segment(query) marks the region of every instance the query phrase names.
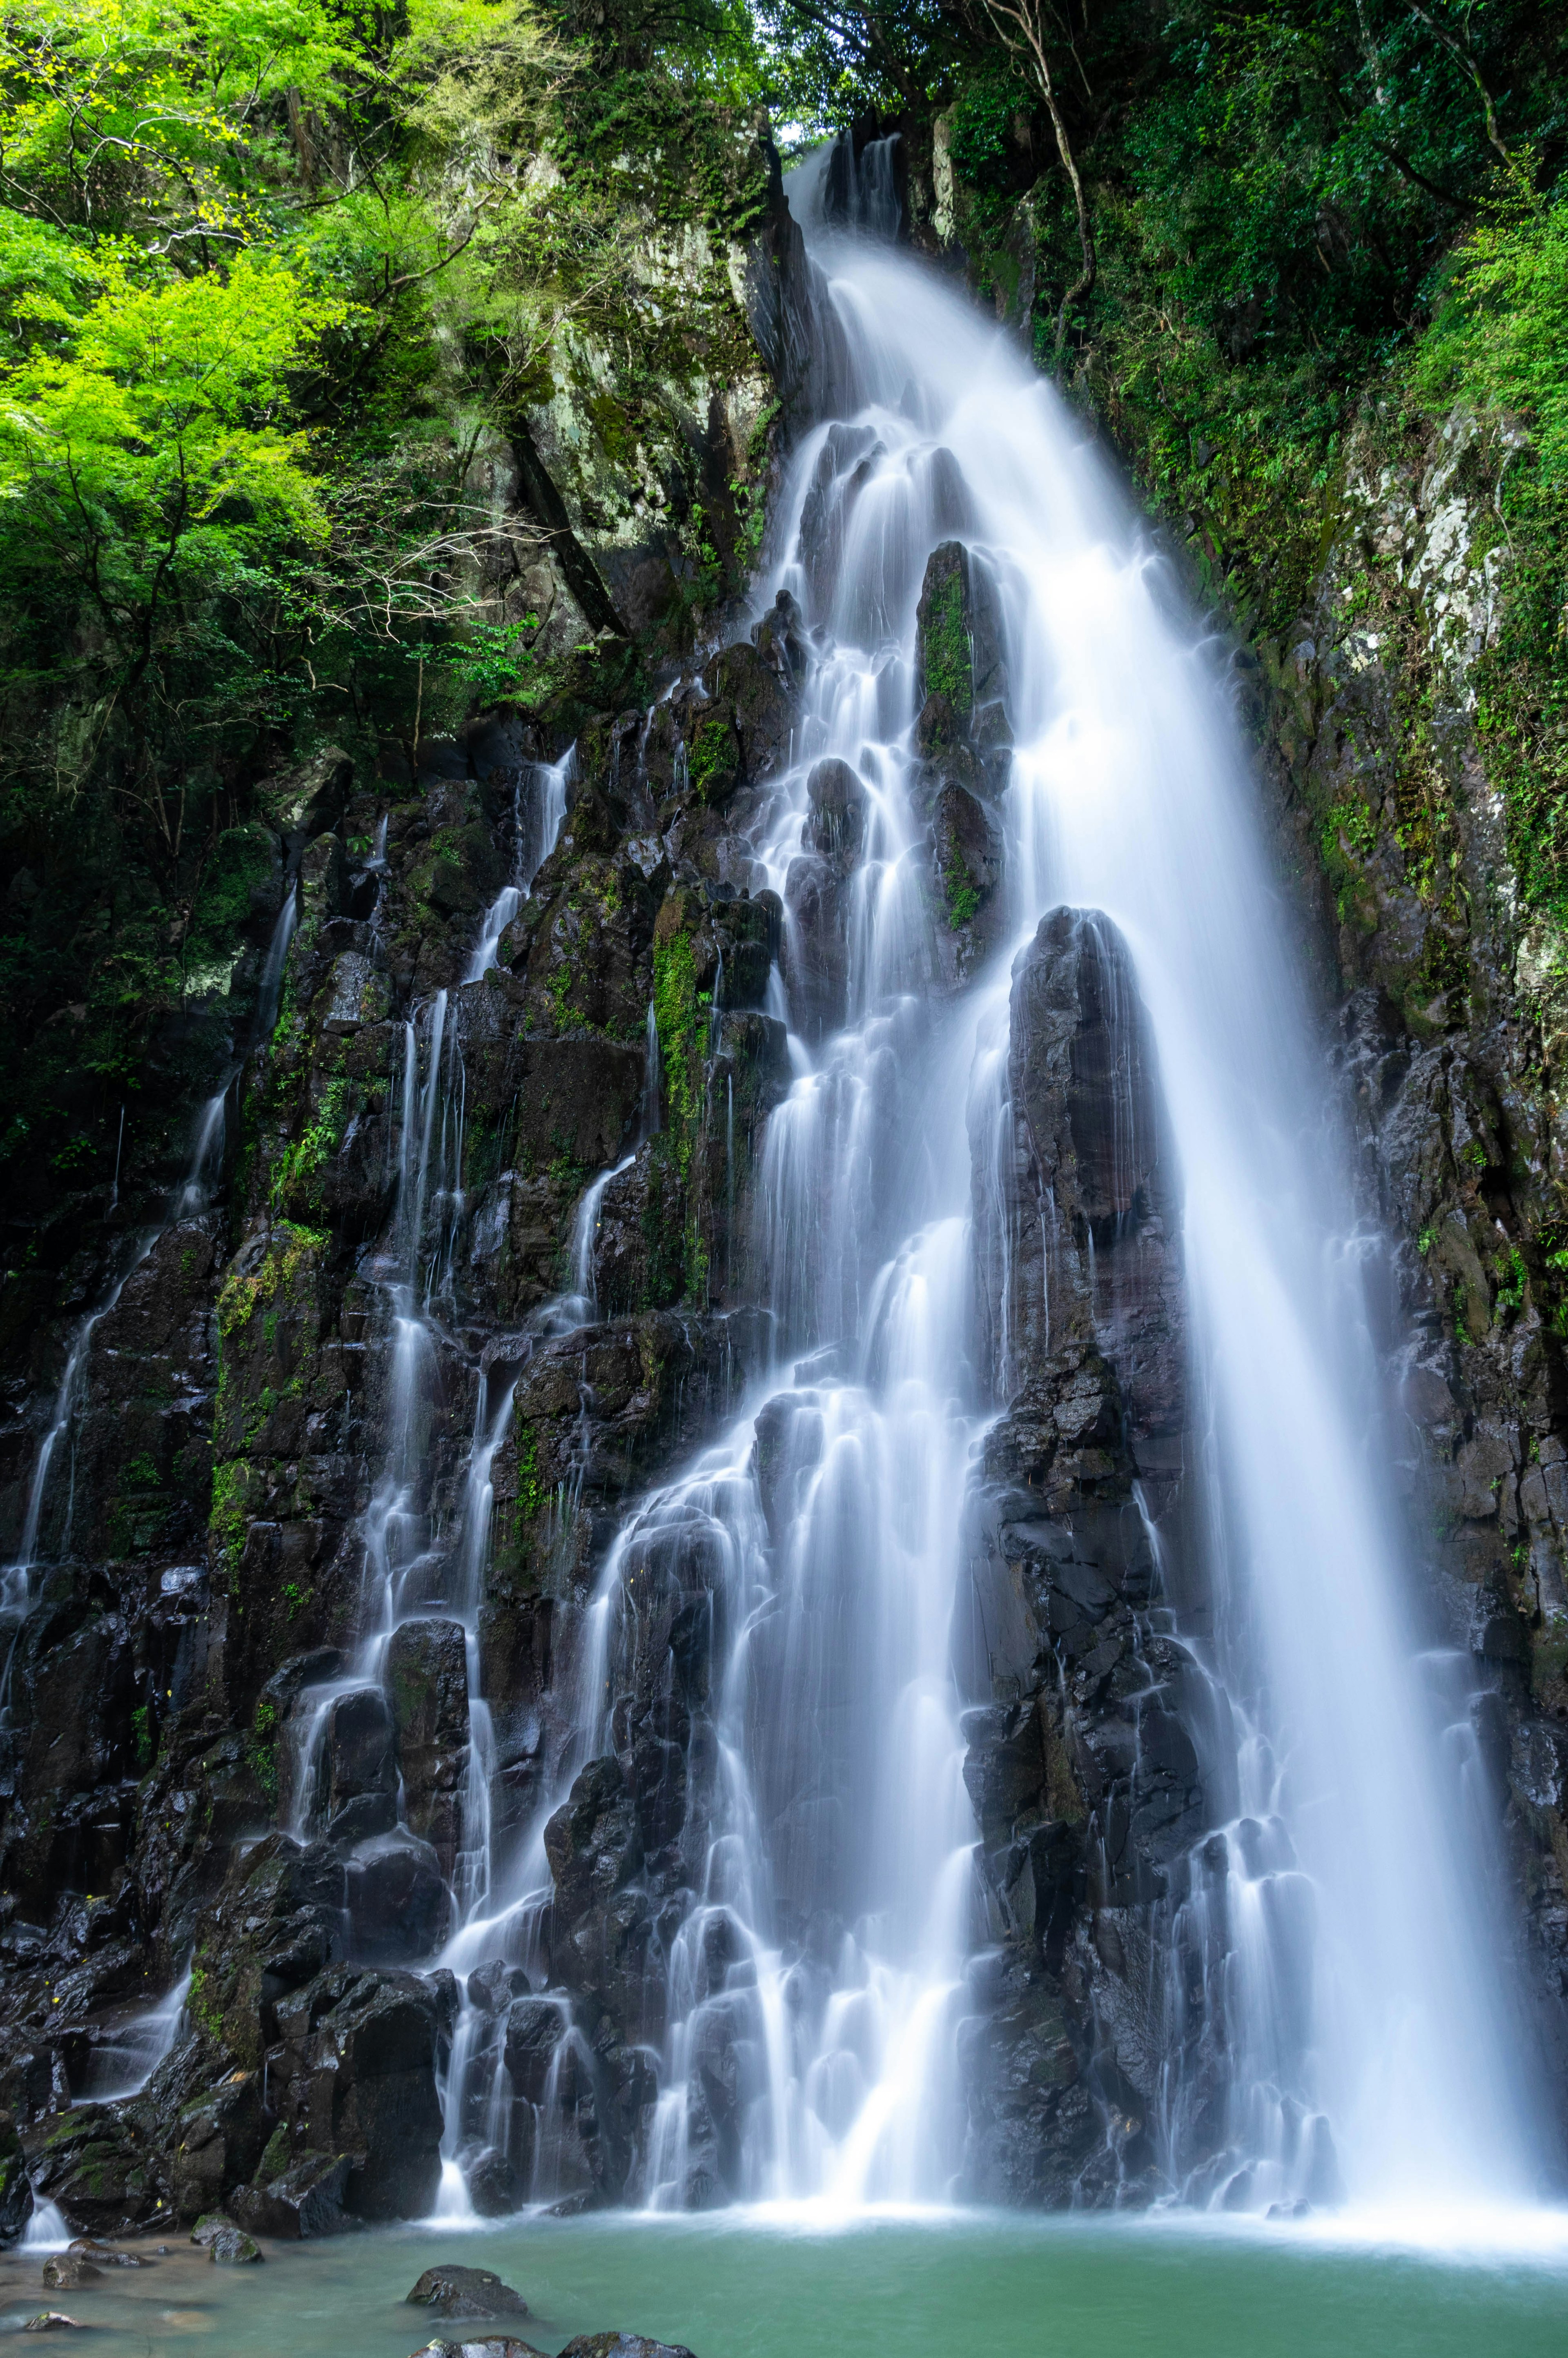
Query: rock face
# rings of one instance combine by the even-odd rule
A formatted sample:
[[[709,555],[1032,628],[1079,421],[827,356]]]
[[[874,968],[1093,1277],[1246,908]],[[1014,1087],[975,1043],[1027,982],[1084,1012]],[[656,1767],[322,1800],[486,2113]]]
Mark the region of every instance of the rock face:
[[[989,1433],[970,1507],[968,1595],[958,1610],[970,1693],[965,1777],[980,1826],[985,1899],[994,1947],[975,1967],[975,2013],[967,2033],[970,2111],[965,2180],[979,2200],[1058,2204],[1128,2192],[1152,2153],[1143,2128],[1165,2050],[1148,1972],[1157,1922],[1167,1920],[1205,1823],[1202,1779],[1190,1729],[1201,1685],[1185,1648],[1161,1629],[1156,1608],[1197,1603],[1184,1589],[1185,1336],[1177,1199],[1151,1043],[1124,943],[1104,916],[1064,907],[1047,914],[1013,969],[1008,1064],[1000,1104],[976,1106],[972,1132],[980,1336],[1005,1412]]]
[[[448,1975],[421,1978],[485,1852],[473,1797],[481,1768],[500,1858],[555,1788],[577,1707],[588,1604],[622,1509],[726,1414],[770,1346],[752,1285],[750,1235],[762,1131],[792,1080],[784,1025],[764,1010],[785,915],[753,853],[753,821],[790,752],[806,647],[788,600],[649,708],[478,713],[452,735],[325,753],[262,781],[243,976],[200,1040],[229,1060],[167,1110],[166,1170],[133,1145],[124,1204],[97,1198],[78,1241],[6,1302],[0,1335],[0,1557],[16,1555],[50,1415],[68,1411],[25,1582],[0,1603],[0,2099],[15,2115],[14,2151],[0,2150],[0,2240],[21,2234],[37,2188],[76,2225],[105,2234],[222,2209],[243,2234],[302,2236],[429,2210],[439,2174],[440,2096],[459,2000]],[[485,1999],[494,2054],[514,2058],[516,2095],[500,2143],[476,2120],[465,2149],[475,2203],[498,2214],[517,2206],[540,2137],[560,2145],[562,2180],[598,2201],[622,2192],[652,2093],[646,2063],[592,1979],[633,2010],[649,1903],[633,1924],[589,1837],[560,1854],[575,1906],[543,1931],[547,2002],[510,1965]],[[800,415],[812,349],[810,277],[764,132],[741,127],[731,163],[749,197],[747,239],[681,247],[679,277],[713,382],[664,457],[640,455],[690,514],[741,579],[742,510],[762,495],[777,401]],[[685,541],[608,492],[603,451],[566,401],[516,422],[510,467],[492,452],[492,492],[544,522],[552,544],[522,592],[562,654],[598,627],[689,631]],[[395,1271],[415,1217],[415,1258],[434,1251],[417,1433],[397,1459]],[[135,2096],[75,2104],[111,2082],[103,2056],[190,1968],[189,1999],[173,2046]],[[666,1822],[681,1804],[669,1734],[638,1743],[623,1807],[674,1890]],[[487,1540],[472,1567],[452,1563],[476,1420],[511,1401],[495,1435]],[[396,1564],[395,1635],[367,1669],[367,1533]],[[578,1320],[559,1317],[589,1183],[609,1173]],[[181,1181],[178,1143],[221,1081],[200,1167]],[[491,970],[466,980],[489,909],[501,933]],[[558,840],[546,817],[574,741]],[[524,875],[533,886],[503,925],[503,891]],[[684,421],[697,381],[687,371],[669,395]],[[263,990],[268,939],[287,953]]]

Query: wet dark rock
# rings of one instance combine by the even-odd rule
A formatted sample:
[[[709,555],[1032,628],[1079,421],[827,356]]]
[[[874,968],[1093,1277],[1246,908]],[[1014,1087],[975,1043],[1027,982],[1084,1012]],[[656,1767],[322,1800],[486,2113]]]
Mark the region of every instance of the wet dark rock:
[[[279,2004],[277,2014],[281,2050],[272,2069],[272,2101],[276,2113],[303,2152],[346,2157],[350,2166],[342,2207],[356,2219],[375,2220],[422,2215],[430,2209],[439,2180],[442,2118],[435,2081],[438,2028],[437,2000],[426,1983],[413,1974],[338,1966]]]
[[[86,2283],[102,2280],[103,2271],[81,2255],[68,2250],[65,2254],[52,2255],[45,2259],[42,2269],[42,2282],[47,2289],[60,2290],[75,2289]]]
[[[492,2271],[448,2263],[427,2269],[420,2276],[406,2297],[407,2303],[427,2309],[433,2317],[442,2320],[483,2319],[526,2316],[529,2312],[522,2297]]]
[[[507,2155],[492,2149],[481,2155],[468,2169],[468,2184],[470,2204],[481,2217],[506,2217],[521,2207],[525,2190]]]
[[[147,2133],[114,2106],[81,2104],[27,2139],[34,2195],[56,2203],[71,2227],[107,2237],[145,2226],[168,2209],[165,2157]]]
[[[330,1825],[346,1803],[365,1795],[395,1794],[397,1780],[392,1719],[381,1692],[363,1687],[341,1696],[330,1705],[322,1736],[321,1774],[324,1790],[323,1817]]]
[[[246,2265],[262,2262],[264,2255],[251,2236],[235,2225],[227,2225],[213,2235],[208,2244],[210,2259],[215,2264],[224,2266]]]
[[[0,2113],[0,2244],[15,2244],[25,2231],[33,2211],[33,2197],[21,2136],[13,2115]]]
[[[466,1989],[469,2003],[483,2013],[495,2014],[504,2012],[514,1996],[513,1977],[515,1970],[501,1960],[494,1960],[473,1970],[468,1976]]]
[[[463,1627],[456,1621],[430,1619],[407,1623],[395,1632],[387,1650],[385,1679],[402,1788],[403,1821],[416,1838],[431,1844],[445,1879],[452,1877],[461,1832],[461,1791],[468,1767],[469,1730],[467,1642]]]
[[[180,2107],[175,2131],[176,2142],[169,2169],[173,2207],[182,2218],[199,2214],[222,2201],[231,2189],[250,2177],[266,2143],[267,2128],[262,2103],[260,2072],[242,2070],[228,2077],[220,2087]]]
[[[969,1596],[956,1620],[956,1662],[976,1706],[964,1714],[965,1778],[981,1830],[980,1878],[995,1969],[974,1978],[979,2003],[962,2035],[969,2118],[963,2183],[976,2199],[1057,2206],[1127,2198],[1153,2161],[1146,2122],[1157,2097],[1162,2039],[1150,2018],[1150,1955],[1170,1943],[1162,1915],[1209,1823],[1194,1736],[1207,1693],[1185,1648],[1145,1621],[1155,1602],[1194,1606],[1184,1508],[1185,1320],[1174,1189],[1157,1075],[1126,947],[1103,917],[1061,909],[1047,917],[1014,967],[1007,1091],[997,1141],[981,1115],[974,1135],[977,1232],[996,1388],[1007,1409],[988,1434],[967,1515]],[[996,1187],[1007,1207],[1008,1253],[990,1228]]]
[[[532,1997],[514,2000],[506,2017],[504,2061],[515,2097],[536,2106],[545,2104],[551,2067],[568,2026],[568,2016],[560,1999]]]
[[[363,1845],[350,1863],[347,1875],[347,1900],[353,1953],[369,1963],[410,1963],[427,1957],[440,1945],[449,1916],[449,1891],[435,1850],[400,1829]]]
[[[869,796],[862,782],[846,762],[836,758],[818,762],[808,774],[807,788],[810,807],[803,838],[809,849],[821,856],[840,877],[847,875],[860,859],[864,841]]]
[[[203,1982],[203,2011],[236,2062],[259,2069],[276,2033],[277,2002],[341,1956],[347,1933],[347,1882],[342,1860],[326,1844],[299,1844],[282,1833],[275,1833],[235,1856],[218,1899],[198,1920],[195,1947]],[[156,2099],[159,2083],[155,2082],[147,2096]],[[189,2102],[191,2091],[181,2091],[179,2102]]]
[[[515,2337],[502,2335],[465,2340],[460,2342],[434,2339],[411,2354],[411,2358],[544,2358],[544,2353]]]
[[[92,2238],[76,2238],[68,2246],[69,2252],[100,2268],[138,2268],[147,2264],[142,2256],[117,2248]]]
[[[67,2330],[79,2330],[79,2321],[66,2313],[49,2310],[36,2313],[26,2320],[19,2330],[24,2332],[32,2333]]]
[[[338,2233],[353,2224],[344,2209],[351,2168],[349,2157],[306,2151],[275,2175],[236,2190],[229,2201],[235,2221],[250,2233],[293,2241]]]
[[[693,2358],[693,2354],[683,2345],[670,2345],[633,2333],[615,2332],[577,2336],[563,2348],[558,2358]]]
[[[928,560],[917,609],[916,700],[922,710],[921,742],[924,752],[937,751],[960,732],[980,748],[1007,744],[1010,735],[1007,716],[1008,686],[1000,603],[987,563],[959,542],[941,543]],[[938,698],[946,717],[940,723],[929,715]]]

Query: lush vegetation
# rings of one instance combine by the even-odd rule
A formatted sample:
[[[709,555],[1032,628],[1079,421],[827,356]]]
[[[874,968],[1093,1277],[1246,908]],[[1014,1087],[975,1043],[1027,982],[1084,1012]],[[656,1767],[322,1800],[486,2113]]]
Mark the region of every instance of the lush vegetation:
[[[373,760],[482,701],[595,699],[592,665],[612,662],[618,703],[745,565],[761,521],[756,490],[692,480],[682,516],[681,593],[647,645],[620,645],[609,610],[565,633],[535,592],[538,531],[510,464],[528,418],[564,392],[630,501],[676,433],[670,389],[732,377],[741,357],[720,264],[649,272],[649,232],[707,229],[714,251],[756,219],[762,189],[745,124],[762,103],[788,138],[892,120],[986,291],[1031,319],[1039,359],[1108,424],[1215,595],[1251,631],[1281,631],[1301,609],[1334,526],[1348,437],[1374,431],[1391,446],[1459,399],[1500,437],[1498,524],[1509,552],[1505,626],[1485,668],[1480,720],[1508,795],[1527,894],[1560,905],[1568,871],[1568,212],[1563,200],[1568,22],[1541,0],[16,0],[0,14],[0,983],[15,1018],[0,1043],[0,1168],[56,1201],[61,1180],[108,1182],[120,1107],[147,1083],[152,1041],[184,1088],[211,1057],[207,1036],[168,1023],[222,977],[271,856],[256,782],[331,738]]]
[[[18,0],[0,14],[0,979],[14,1021],[0,1043],[0,1168],[46,1205],[62,1175],[108,1182],[120,1107],[145,1087],[151,1042],[177,1094],[211,1066],[216,1029],[168,1024],[226,974],[269,855],[255,783],[331,739],[373,761],[484,702],[558,695],[610,624],[568,607],[551,618],[536,594],[541,522],[515,489],[514,438],[559,387],[587,413],[611,470],[673,435],[671,399],[705,377],[732,377],[740,321],[706,283],[672,303],[647,259],[650,233],[706,227],[718,248],[754,214],[760,190],[738,114],[752,19],[719,0],[641,15],[511,0],[407,0],[387,11],[338,0]],[[743,555],[708,514],[699,483],[686,522],[691,607],[723,590]]]

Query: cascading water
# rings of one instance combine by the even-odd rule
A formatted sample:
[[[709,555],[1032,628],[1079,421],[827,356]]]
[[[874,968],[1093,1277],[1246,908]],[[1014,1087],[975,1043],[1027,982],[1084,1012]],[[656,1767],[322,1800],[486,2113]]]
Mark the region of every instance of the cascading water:
[[[1400,1596],[1400,1545],[1372,1463],[1379,1418],[1357,1238],[1309,1029],[1277,925],[1225,688],[1091,448],[1008,341],[885,242],[898,217],[891,142],[856,160],[844,143],[793,176],[790,201],[811,224],[821,338],[819,420],[792,456],[760,607],[794,598],[812,648],[794,756],[752,827],[752,884],[776,890],[788,914],[767,1005],[788,1019],[794,1083],[762,1142],[752,1245],[778,1354],[727,1435],[636,1508],[611,1545],[576,1644],[576,1722],[533,1823],[502,1841],[475,1639],[499,1448],[528,1336],[477,1376],[471,1442],[450,1527],[435,1534],[423,1420],[462,1200],[462,1020],[440,993],[407,1026],[401,1096],[385,1465],[365,1521],[365,1643],[351,1672],[302,1713],[296,1831],[325,1823],[315,1768],[328,1714],[384,1682],[386,1648],[412,1620],[457,1622],[468,1660],[468,1754],[443,1963],[468,1978],[447,2071],[442,2210],[460,2216],[522,2104],[535,2125],[511,2195],[567,2196],[585,2184],[568,2121],[594,2063],[568,1997],[540,1990],[552,1867],[546,1829],[585,1765],[632,1740],[612,1720],[678,1563],[703,1562],[709,1703],[688,1732],[665,1835],[681,1896],[661,1913],[641,1988],[654,2101],[628,2184],[657,2208],[719,2200],[939,2201],[955,2188],[964,2148],[960,2052],[975,1934],[975,1841],[953,1654],[974,1455],[1008,1394],[1007,1289],[978,1248],[976,1208],[1003,1259],[1008,1010],[1013,953],[1059,904],[1100,911],[1128,945],[1154,1041],[1180,1172],[1211,1635],[1185,1633],[1207,1684],[1203,1855],[1173,1878],[1148,2001],[1169,2053],[1155,2139],[1162,2183],[1193,2201],[1260,2204],[1344,2186],[1355,2199],[1524,2191],[1535,2161],[1470,1833],[1446,1799],[1438,1724],[1464,1724],[1465,1696],[1429,1694]],[[1002,947],[971,977],[957,976],[928,891],[915,708],[917,604],[933,549],[961,540],[992,584],[1010,759],[1000,765]],[[570,1290],[535,1326],[558,1335],[595,1314],[594,1235],[613,1168],[580,1201]],[[837,892],[838,956],[825,969],[791,880],[806,849],[830,867],[853,844]],[[523,860],[484,923],[465,986],[483,982],[533,870]],[[651,1013],[644,1123],[656,1126],[659,1053]],[[519,1993],[533,2010],[514,2044],[500,2017]],[[977,1349],[977,1297],[990,1297],[992,1348]],[[540,809],[565,810],[564,763]]]

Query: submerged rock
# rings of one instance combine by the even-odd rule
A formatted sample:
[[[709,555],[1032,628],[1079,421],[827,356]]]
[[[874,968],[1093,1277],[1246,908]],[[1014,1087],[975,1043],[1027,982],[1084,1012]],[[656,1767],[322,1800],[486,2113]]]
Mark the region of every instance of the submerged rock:
[[[503,2335],[457,2342],[435,2338],[411,2354],[411,2358],[546,2358],[535,2346],[515,2338]]]
[[[228,2266],[258,2263],[263,2260],[264,2255],[251,2236],[236,2226],[229,2225],[211,2237],[208,2246],[210,2258],[215,2264]]]
[[[492,2271],[456,2265],[441,2265],[424,2271],[406,2297],[406,2304],[424,2307],[439,2319],[483,2319],[530,2314],[521,2296]]]
[[[633,2333],[613,2331],[577,2337],[563,2347],[558,2358],[693,2358],[693,2353],[684,2345],[668,2344]]]
[[[50,2255],[43,2263],[41,2274],[43,2285],[49,2289],[74,2289],[85,2283],[102,2279],[102,2270],[82,2255],[68,2250],[65,2254]]]
[[[92,2238],[76,2238],[68,2247],[70,2253],[99,2267],[139,2268],[147,2264],[140,2255],[124,2251]]]

